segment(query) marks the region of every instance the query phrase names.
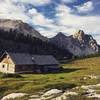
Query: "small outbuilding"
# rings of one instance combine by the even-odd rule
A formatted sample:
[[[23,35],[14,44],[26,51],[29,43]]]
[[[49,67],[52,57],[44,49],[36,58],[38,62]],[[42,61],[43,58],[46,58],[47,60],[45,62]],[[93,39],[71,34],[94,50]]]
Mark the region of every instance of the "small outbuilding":
[[[0,58],[0,72],[9,73],[40,73],[45,72],[45,73],[57,71],[62,67],[59,66],[59,62],[51,55],[36,55],[21,53],[15,53],[9,52],[5,52]]]

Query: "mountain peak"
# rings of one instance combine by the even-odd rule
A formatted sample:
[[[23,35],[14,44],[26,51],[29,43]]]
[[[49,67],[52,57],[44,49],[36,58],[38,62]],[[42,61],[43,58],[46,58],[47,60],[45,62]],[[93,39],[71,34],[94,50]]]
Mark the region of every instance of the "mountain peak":
[[[20,20],[16,20],[6,19],[0,19],[0,28],[13,28],[17,27],[21,24],[23,23],[24,25],[24,22]]]
[[[73,36],[73,38],[78,38],[76,39],[82,40],[84,38],[85,34],[83,30],[78,30]]]
[[[79,31],[75,33],[79,35],[84,35],[84,31],[82,30],[77,30]]]
[[[32,30],[32,27],[26,23],[21,20],[17,20],[5,19],[0,19],[0,29],[7,29],[9,32],[9,29],[13,29],[11,30],[15,29],[20,30],[21,28],[21,30],[25,29],[29,31]]]
[[[67,37],[61,32],[60,32],[54,37]]]

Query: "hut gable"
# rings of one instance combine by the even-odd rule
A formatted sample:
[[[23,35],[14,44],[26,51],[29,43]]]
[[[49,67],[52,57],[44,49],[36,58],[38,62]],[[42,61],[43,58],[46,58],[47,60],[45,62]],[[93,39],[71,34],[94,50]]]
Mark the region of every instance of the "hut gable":
[[[15,64],[11,57],[10,56],[6,51],[0,58],[0,72],[9,73],[14,73],[15,71]]]
[[[0,58],[0,62],[8,64],[15,64],[9,54],[7,52],[3,54]]]

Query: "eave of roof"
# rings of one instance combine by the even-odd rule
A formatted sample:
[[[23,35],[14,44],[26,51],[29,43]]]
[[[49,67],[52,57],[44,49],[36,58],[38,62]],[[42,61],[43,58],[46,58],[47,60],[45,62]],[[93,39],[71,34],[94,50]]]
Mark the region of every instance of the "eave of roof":
[[[6,54],[8,54],[11,58],[13,62],[17,65],[59,65],[59,62],[51,55],[34,55],[22,53],[14,53],[10,52],[6,52],[2,54],[4,55],[0,56],[2,57]]]

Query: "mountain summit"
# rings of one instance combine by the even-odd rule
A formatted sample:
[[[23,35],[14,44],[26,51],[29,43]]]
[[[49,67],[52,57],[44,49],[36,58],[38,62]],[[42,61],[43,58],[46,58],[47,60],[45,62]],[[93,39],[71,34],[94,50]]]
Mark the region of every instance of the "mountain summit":
[[[73,33],[73,38],[78,38],[76,39],[80,40],[84,39],[85,35],[84,31],[83,30],[79,30],[79,31],[74,34]]]
[[[2,30],[7,31],[9,32],[10,30],[15,31],[18,33],[23,33],[25,35],[31,35],[36,38],[38,38],[44,40],[47,38],[41,35],[41,34],[28,24],[23,22],[24,21],[19,20],[15,20],[5,19],[0,19],[0,29],[4,29]]]
[[[59,46],[65,48],[63,49],[68,49],[73,55],[78,56],[85,56],[97,53],[99,52],[99,47],[95,39],[93,39],[93,37],[91,35],[85,34],[83,30],[80,30],[74,34],[70,36],[60,35],[59,34],[54,37],[50,39],[51,42]]]

